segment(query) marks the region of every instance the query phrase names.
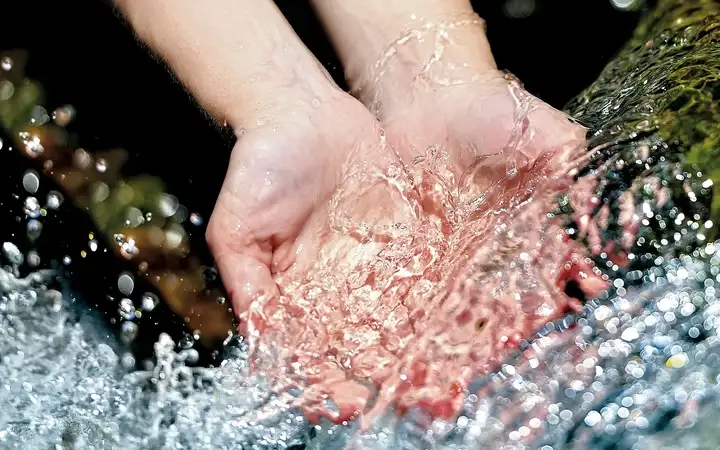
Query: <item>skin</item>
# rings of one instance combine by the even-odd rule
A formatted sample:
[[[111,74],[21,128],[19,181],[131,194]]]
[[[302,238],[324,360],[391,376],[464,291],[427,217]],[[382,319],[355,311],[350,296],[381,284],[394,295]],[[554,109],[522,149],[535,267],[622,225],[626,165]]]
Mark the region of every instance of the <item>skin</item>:
[[[450,182],[465,189],[466,195],[476,195],[495,181],[500,182],[511,169],[521,171],[541,155],[583,143],[585,130],[534,97],[525,122],[522,151],[506,150],[516,131],[518,97],[530,96],[519,87],[514,89],[495,65],[481,20],[475,16],[468,0],[316,0],[312,2],[341,58],[353,95],[338,89],[270,0],[116,0],[138,35],[166,62],[203,107],[218,120],[232,126],[238,138],[208,229],[208,241],[245,334],[262,332],[261,321],[248,321],[250,308],[258,298],[277,297],[288,272],[300,277],[311,269],[322,249],[332,248],[335,255],[342,255],[343,242],[327,242],[328,234],[320,232],[329,219],[329,202],[338,188],[360,192],[348,205],[355,222],[396,223],[408,219],[410,213],[396,208],[386,191],[353,185],[352,168],[367,163],[381,170],[403,163],[420,187],[424,181],[416,163],[433,145],[447,154],[440,169]],[[430,188],[420,191],[424,210],[443,216]],[[415,38],[389,48],[393,42],[415,30],[424,30]],[[438,29],[448,29],[448,36],[438,45]],[[383,56],[388,48],[397,49],[389,58]],[[435,28],[427,24],[446,24]]]

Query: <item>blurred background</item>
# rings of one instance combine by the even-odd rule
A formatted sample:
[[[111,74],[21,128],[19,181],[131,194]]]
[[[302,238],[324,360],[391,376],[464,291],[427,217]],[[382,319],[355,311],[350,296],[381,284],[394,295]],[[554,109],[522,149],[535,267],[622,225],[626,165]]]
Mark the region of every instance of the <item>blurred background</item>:
[[[125,167],[130,173],[147,172],[161,175],[189,209],[208,217],[223,178],[231,142],[228,136],[221,136],[198,110],[190,98],[158,62],[141,47],[105,1],[96,0],[75,0],[68,2],[45,0],[6,0],[1,10],[3,19],[0,28],[0,50],[23,48],[31,52],[27,75],[40,81],[47,93],[47,110],[69,102],[79,111],[71,129],[80,135],[82,146],[89,149],[128,148],[132,156]],[[630,34],[637,19],[637,13],[618,11],[609,0],[480,0],[474,2],[479,13],[487,20],[490,40],[499,66],[516,74],[531,92],[558,108],[590,83]],[[343,76],[335,56],[306,0],[276,0],[301,37],[341,84]]]
[[[222,182],[233,141],[232,136],[211,124],[162,65],[137,42],[131,32],[118,18],[108,2],[97,0],[77,0],[62,2],[47,0],[6,0],[0,9],[0,50],[25,49],[30,53],[27,75],[45,87],[47,111],[66,104],[74,105],[78,114],[68,129],[79,136],[78,145],[91,152],[124,147],[131,156],[122,171],[126,176],[148,173],[162,178],[170,191],[192,212],[197,213],[207,223]],[[629,37],[639,17],[631,0],[480,0],[474,2],[478,12],[487,21],[489,37],[499,66],[517,75],[531,92],[559,108],[593,81],[603,67]],[[276,0],[300,36],[340,84],[344,85],[342,71],[321,27],[314,17],[307,0]],[[17,237],[15,194],[23,189],[18,185],[27,163],[0,150],[0,221],[13,226],[0,226],[0,242]],[[108,252],[102,259],[73,266],[75,291],[89,298],[102,298],[115,288],[120,263]],[[43,237],[49,257],[61,257],[80,242],[87,244],[87,230],[92,228],[90,221],[80,213],[70,210],[50,224],[46,223]],[[191,247],[209,260],[204,241],[204,225],[191,227]],[[117,306],[107,304],[106,316],[117,314]],[[155,336],[147,336],[154,343]]]

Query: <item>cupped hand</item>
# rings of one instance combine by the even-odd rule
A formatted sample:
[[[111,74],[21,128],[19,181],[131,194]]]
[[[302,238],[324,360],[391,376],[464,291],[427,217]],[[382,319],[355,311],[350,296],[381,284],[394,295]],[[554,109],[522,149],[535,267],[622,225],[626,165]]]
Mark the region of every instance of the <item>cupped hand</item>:
[[[280,289],[273,277],[291,269],[300,277],[316,264],[319,250],[330,240],[326,233],[332,196],[340,189],[358,189],[351,209],[355,219],[379,223],[381,216],[393,217],[396,213],[394,207],[388,204],[383,208],[383,194],[367,192],[360,195],[361,186],[353,186],[353,174],[363,166],[386,167],[397,159],[393,152],[383,148],[383,138],[377,120],[361,103],[341,91],[320,102],[298,103],[257,119],[253,128],[239,130],[237,144],[233,150],[226,177],[208,227],[207,238],[229,293],[243,332],[251,333],[259,323],[247,323],[249,307],[260,298],[279,297]]]

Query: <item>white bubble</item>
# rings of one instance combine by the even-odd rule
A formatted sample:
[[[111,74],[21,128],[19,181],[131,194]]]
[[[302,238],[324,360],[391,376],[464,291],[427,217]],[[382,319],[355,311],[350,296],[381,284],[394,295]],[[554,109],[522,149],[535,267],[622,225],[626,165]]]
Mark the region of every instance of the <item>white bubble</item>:
[[[190,221],[193,225],[198,226],[202,225],[203,221],[202,217],[198,214],[196,213],[192,213],[190,216]]]
[[[26,191],[31,194],[35,194],[39,188],[40,180],[38,174],[34,171],[27,171],[24,175],[22,181],[23,186]]]
[[[19,265],[23,263],[24,257],[16,245],[10,242],[4,242],[2,248],[4,256],[8,259],[11,264],[15,265]]]
[[[6,56],[1,59],[0,60],[0,68],[4,71],[10,71],[13,67],[14,63],[12,59],[11,58]]]
[[[139,328],[134,322],[126,321],[121,324],[121,338],[125,344],[129,344],[134,341],[138,334]]]
[[[63,204],[64,198],[60,192],[54,191],[50,191],[47,196],[46,203],[48,209],[56,210]]]
[[[135,308],[131,299],[124,298],[120,300],[118,308],[118,312],[123,319],[129,320],[135,318]]]
[[[611,0],[612,5],[617,9],[622,10],[629,10],[633,8],[638,4],[638,0]]]
[[[180,205],[178,199],[174,196],[167,194],[162,194],[159,199],[158,203],[158,207],[162,215],[166,217],[170,217],[176,213]]]
[[[29,239],[33,241],[37,239],[41,235],[43,227],[42,223],[35,219],[33,219],[27,222],[27,235]]]
[[[38,201],[35,197],[26,197],[24,204],[24,211],[27,216],[31,218],[38,218],[41,214],[41,207]]]
[[[30,251],[27,256],[27,262],[30,267],[36,267],[40,264],[41,260],[39,255],[38,253],[34,251]]]
[[[149,312],[154,310],[154,309],[159,303],[159,298],[155,294],[151,293],[145,293],[142,297],[141,303],[142,309]]]
[[[128,273],[122,273],[118,279],[117,285],[120,292],[125,295],[129,295],[133,292],[134,286],[134,280],[132,276]]]

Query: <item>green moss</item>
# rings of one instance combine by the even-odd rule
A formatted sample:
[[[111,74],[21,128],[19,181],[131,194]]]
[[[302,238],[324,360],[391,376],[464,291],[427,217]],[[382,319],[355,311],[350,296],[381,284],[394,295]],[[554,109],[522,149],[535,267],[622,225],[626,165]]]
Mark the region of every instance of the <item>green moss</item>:
[[[710,218],[720,224],[720,201],[706,181],[710,179],[720,187],[720,3],[708,0],[659,0],[654,8],[647,12],[630,41],[603,71],[596,81],[568,105],[567,110],[590,128],[591,147],[602,144],[606,149],[598,153],[588,167],[586,173],[609,161],[626,161],[625,166],[601,172],[598,194],[613,212],[619,210],[619,192],[645,183],[649,178],[659,178],[671,194],[668,204],[655,205],[656,217],[640,229],[641,236],[648,242],[676,242],[672,249],[658,245],[638,248],[639,252],[686,252],[705,242],[696,235],[704,233],[708,239],[716,234],[716,229],[687,232],[685,221],[677,225],[672,218],[682,214],[700,223]],[[611,221],[605,234],[607,240],[616,238],[620,224]],[[644,193],[634,189],[636,202],[648,201]],[[685,236],[679,242],[673,239],[677,232]],[[643,164],[632,164],[641,159]]]

